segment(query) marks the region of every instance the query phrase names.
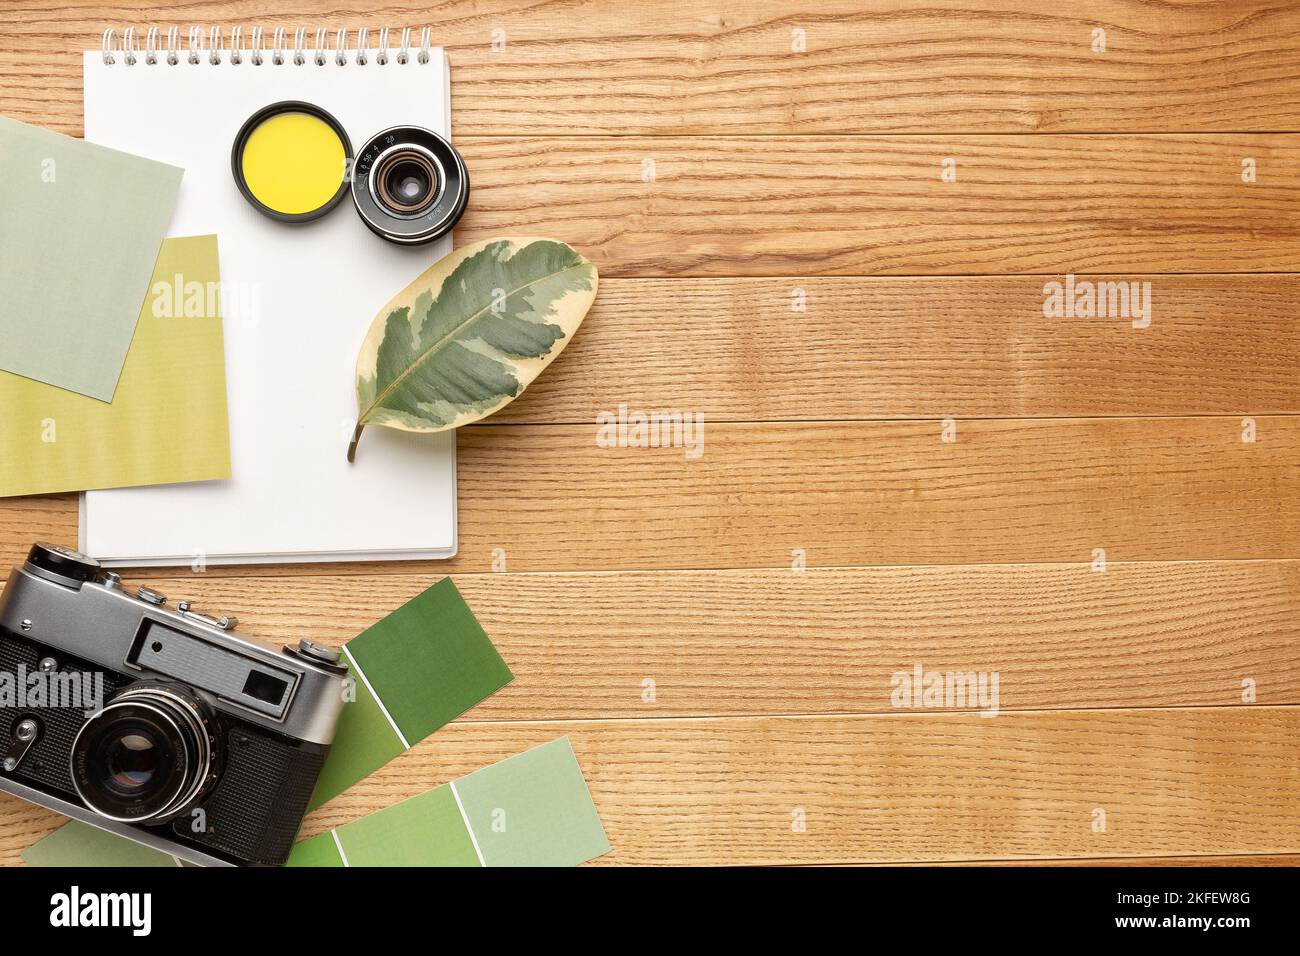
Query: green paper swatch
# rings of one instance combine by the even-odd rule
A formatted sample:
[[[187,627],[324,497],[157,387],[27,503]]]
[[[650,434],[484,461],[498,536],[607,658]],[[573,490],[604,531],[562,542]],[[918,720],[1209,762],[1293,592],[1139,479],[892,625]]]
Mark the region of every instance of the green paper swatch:
[[[317,808],[507,684],[514,677],[450,579],[446,577],[347,643],[345,650],[354,677],[363,676],[356,684],[357,699],[344,708],[328,762],[311,800],[310,809]]]
[[[609,851],[610,847],[567,736],[470,774],[454,784],[486,866],[573,866]]]
[[[567,736],[532,749],[380,811],[299,843],[290,856],[288,866],[573,866],[609,852],[610,847]]]
[[[366,683],[358,678],[355,670],[349,667],[356,697],[344,707],[340,716],[331,750],[309,804],[309,811],[315,809],[404,752],[405,748]]]
[[[407,749],[504,686],[514,677],[450,579],[446,577],[347,643],[344,658],[350,661],[356,696],[343,709],[329,755],[308,809],[314,809],[351,787]],[[153,854],[173,865],[171,857],[73,820],[22,854],[31,865],[46,865],[45,845],[58,837],[62,855],[77,861],[75,865],[133,866],[141,854]]]
[[[72,820],[26,850],[22,855],[28,865],[38,867],[177,867],[177,859],[167,854],[82,822]]]
[[[179,168],[107,148],[0,116],[0,343],[0,368],[106,402],[113,398],[160,247],[173,210],[183,171]]]
[[[347,855],[347,865],[353,867],[397,866],[479,866],[478,856],[457,805],[450,785],[444,785],[347,824],[337,830],[320,834],[297,845],[286,865],[295,867],[314,866],[340,867],[344,865],[340,846]]]
[[[217,236],[166,239],[161,246],[112,404],[0,370],[0,444],[0,496],[39,494],[100,488],[224,479],[231,476],[222,320],[216,296],[208,312],[206,297],[202,309],[185,311],[176,288],[217,289],[219,280]]]

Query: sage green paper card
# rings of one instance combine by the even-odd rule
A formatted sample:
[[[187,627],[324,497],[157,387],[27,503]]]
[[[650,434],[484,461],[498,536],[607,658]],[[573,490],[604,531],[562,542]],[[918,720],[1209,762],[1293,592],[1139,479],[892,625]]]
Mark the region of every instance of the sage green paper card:
[[[113,398],[161,244],[175,205],[182,169],[110,149],[0,116],[0,361],[0,368],[107,402]]]
[[[610,846],[569,740],[566,736],[470,774],[453,784],[486,866],[573,866],[609,852]]]
[[[160,851],[134,842],[77,820],[72,820],[26,850],[22,855],[28,865],[37,867],[178,867],[177,859]]]
[[[347,643],[343,650],[354,680],[355,698],[344,706],[328,758],[309,807],[314,809],[345,790],[507,684],[514,677],[449,577],[443,579]],[[169,862],[172,858],[74,820],[29,848],[22,856],[31,866],[51,865],[47,845],[56,840],[60,859],[81,866],[136,866],[142,854],[153,853]]]
[[[610,846],[569,740],[565,736],[297,844],[286,865],[302,867],[455,866],[573,866],[609,852]]]

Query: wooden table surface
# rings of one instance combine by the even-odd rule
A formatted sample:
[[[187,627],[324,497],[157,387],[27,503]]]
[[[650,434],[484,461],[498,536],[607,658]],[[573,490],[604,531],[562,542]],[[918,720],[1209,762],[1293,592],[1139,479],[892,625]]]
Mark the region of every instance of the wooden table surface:
[[[575,342],[520,401],[459,435],[460,553],[453,561],[137,571],[130,578],[239,614],[254,634],[344,640],[449,572],[517,675],[509,687],[309,818],[306,833],[339,824],[563,733],[572,739],[615,851],[602,864],[794,864],[923,861],[1300,862],[1300,325],[1300,5],[1246,0],[1044,4],[1036,0],[674,0],[662,3],[484,0],[440,4],[222,0],[167,6],[15,0],[0,15],[0,114],[81,134],[81,51],[111,25],[371,26],[428,25],[452,58],[454,129],[475,186],[458,244],[498,234],[549,235],[571,242],[601,268],[601,295]],[[1071,274],[1151,283],[1151,319],[1045,317],[1044,285]],[[893,706],[891,676],[924,670],[998,672],[1000,713]],[[703,413],[705,451],[599,447],[596,418],[619,409]],[[0,567],[19,562],[33,539],[76,542],[76,497],[65,495],[0,501]],[[60,817],[0,795],[0,861],[11,864]]]

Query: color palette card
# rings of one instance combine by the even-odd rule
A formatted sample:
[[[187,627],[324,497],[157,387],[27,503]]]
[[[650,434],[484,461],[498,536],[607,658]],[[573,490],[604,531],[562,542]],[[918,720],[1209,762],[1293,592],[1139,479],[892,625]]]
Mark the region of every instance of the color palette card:
[[[309,806],[312,810],[361,780],[510,682],[514,677],[449,577],[443,579],[348,642],[342,650],[355,684],[356,698],[343,709],[331,751]]]
[[[0,368],[107,402],[113,398],[159,250],[175,205],[182,169],[107,148],[0,116],[0,339]]]
[[[348,642],[343,649],[353,679],[355,698],[344,707],[329,755],[310,804],[312,810],[356,783],[507,684],[514,677],[450,578],[444,578]],[[29,865],[138,866],[142,856],[155,862],[146,865],[173,865],[173,857],[73,820],[23,853]]]
[[[299,843],[290,856],[288,866],[359,867],[392,866],[573,866],[602,855],[611,849],[568,737],[547,743],[380,811]]]
[[[166,239],[158,252],[117,391],[111,404],[9,372],[0,371],[0,449],[0,497],[126,486],[226,479],[231,475],[217,236]]]

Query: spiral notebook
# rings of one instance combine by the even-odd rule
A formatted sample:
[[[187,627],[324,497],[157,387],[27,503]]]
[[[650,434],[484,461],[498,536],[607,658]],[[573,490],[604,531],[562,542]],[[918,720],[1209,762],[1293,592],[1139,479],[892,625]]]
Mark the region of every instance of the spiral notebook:
[[[225,481],[91,491],[81,497],[80,549],[116,566],[448,558],[456,549],[455,434],[418,435],[383,429],[367,430],[365,453],[350,465],[345,456],[356,408],[353,366],[370,321],[389,298],[450,249],[450,237],[419,247],[399,247],[370,233],[347,200],[320,221],[289,225],[266,218],[244,201],[231,175],[230,147],[240,127],[257,109],[280,100],[300,100],[319,105],[339,119],[355,145],[389,126],[416,125],[450,136],[450,82],[447,58],[424,31],[421,44],[412,46],[408,30],[393,49],[385,29],[374,46],[367,31],[351,37],[344,31],[282,31],[236,31],[223,43],[220,30],[191,31],[185,46],[175,28],[164,34],[106,31],[103,50],[84,52],[85,139],[185,169],[169,235],[218,235],[233,478]]]

